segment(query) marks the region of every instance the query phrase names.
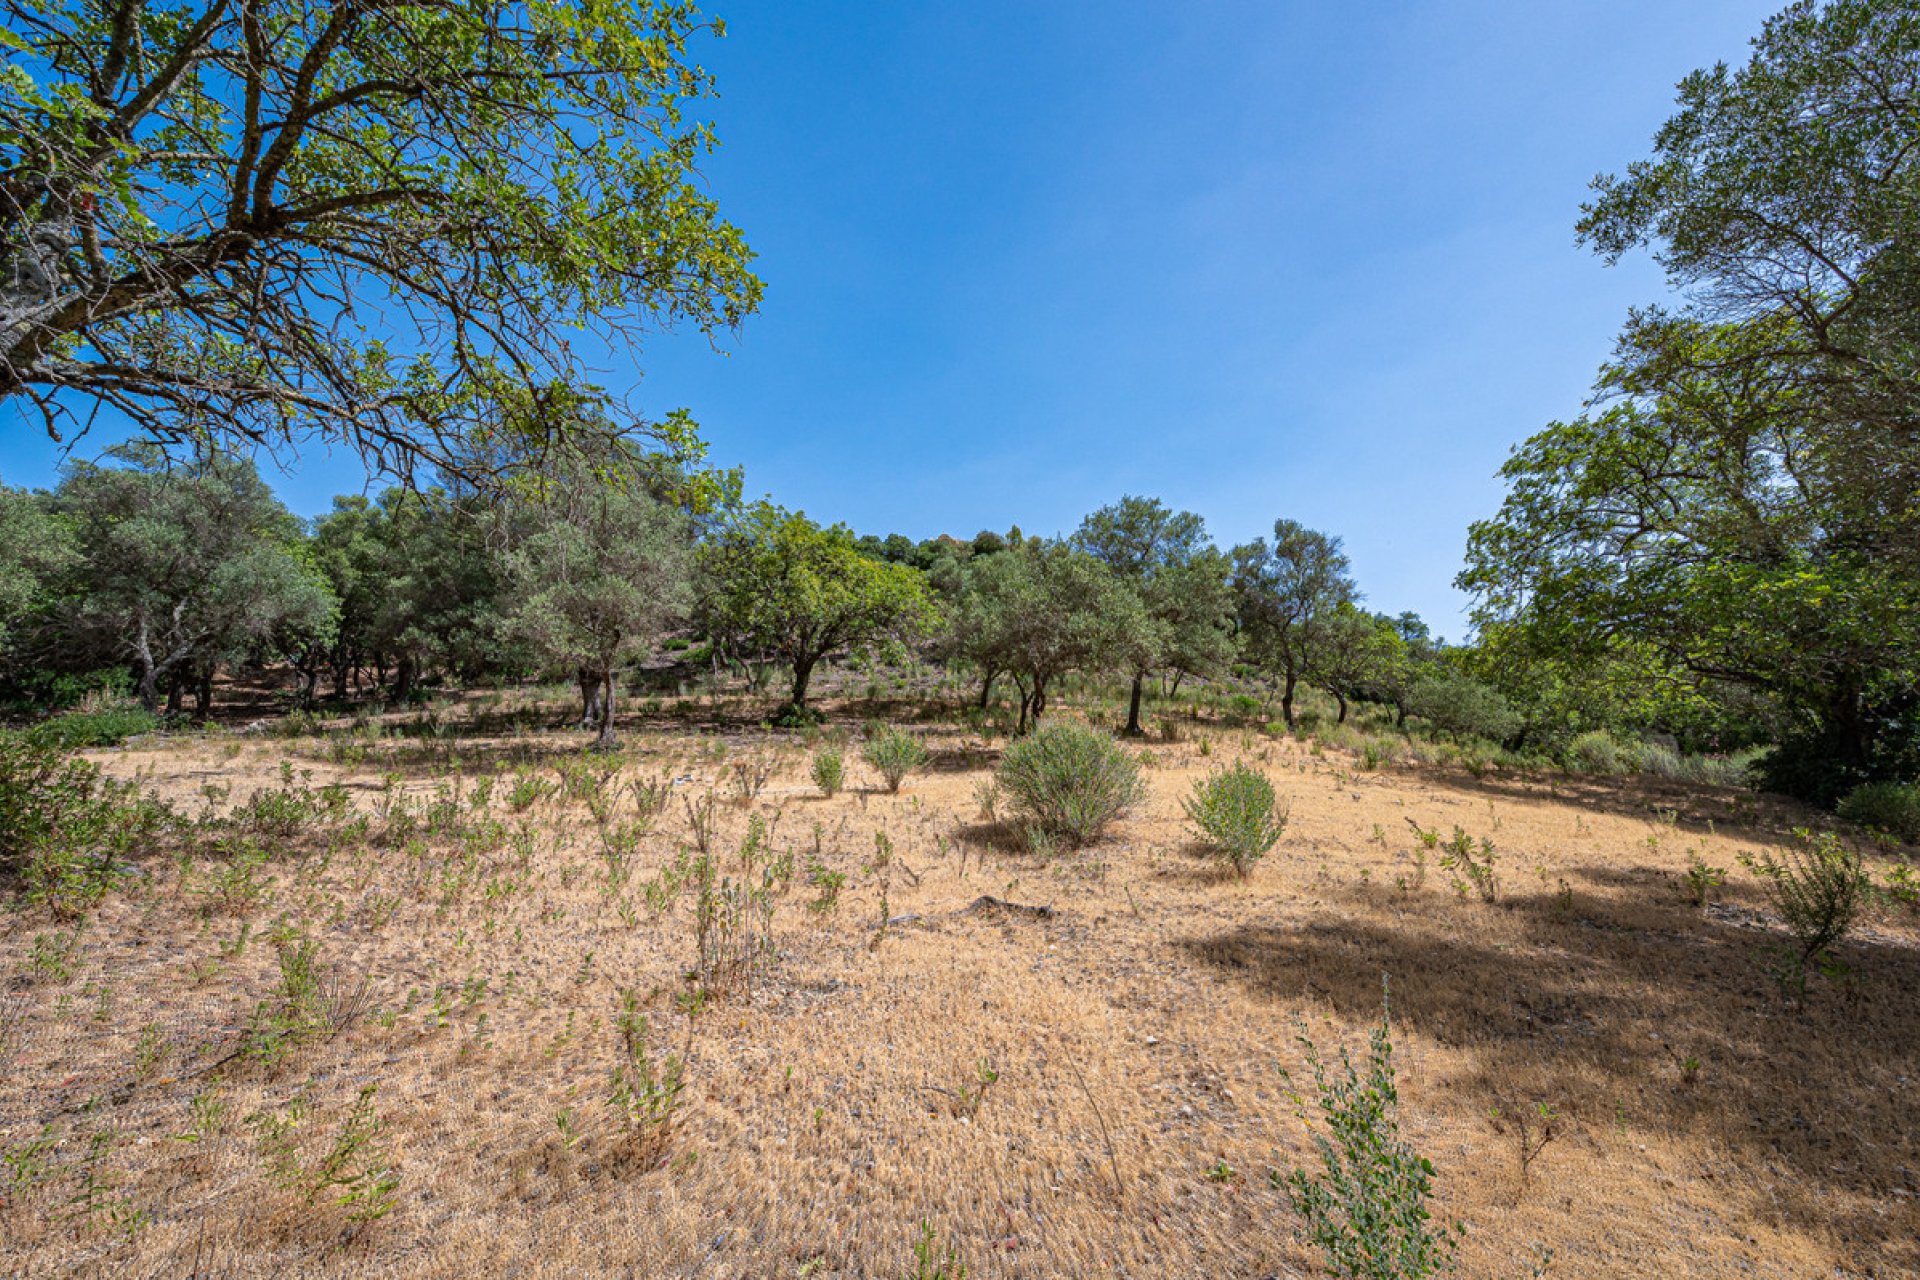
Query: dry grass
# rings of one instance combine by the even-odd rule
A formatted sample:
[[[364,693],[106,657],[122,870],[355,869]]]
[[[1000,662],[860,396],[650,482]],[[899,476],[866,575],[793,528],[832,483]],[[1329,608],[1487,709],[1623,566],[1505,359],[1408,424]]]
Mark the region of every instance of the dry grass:
[[[1275,1068],[1300,1068],[1293,1017],[1323,1044],[1360,1041],[1391,975],[1404,1130],[1437,1165],[1443,1213],[1466,1219],[1465,1273],[1514,1276],[1543,1242],[1560,1277],[1920,1275],[1915,1045],[1920,1044],[1920,933],[1912,914],[1876,913],[1843,951],[1854,980],[1815,979],[1806,1008],[1789,1004],[1766,969],[1779,930],[1735,853],[1776,846],[1803,815],[1743,796],[1641,781],[1474,780],[1432,770],[1354,771],[1351,758],[1235,732],[1151,747],[1150,802],[1099,845],[1043,863],[981,817],[974,793],[994,756],[978,739],[930,734],[935,760],[895,797],[857,767],[840,797],[820,798],[798,743],[735,735],[774,770],[748,806],[714,737],[660,730],[629,739],[614,786],[665,773],[682,796],[713,794],[723,872],[755,819],[796,868],[772,920],[777,956],[750,990],[715,996],[691,1023],[683,1000],[696,948],[687,891],[656,913],[642,891],[689,839],[689,807],[677,799],[637,841],[624,885],[608,890],[608,839],[585,801],[556,792],[513,810],[514,766],[552,777],[579,734],[495,739],[335,765],[311,742],[204,740],[105,756],[193,810],[206,782],[232,787],[226,805],[277,784],[281,755],[349,788],[358,812],[458,795],[463,816],[395,841],[382,820],[276,843],[260,874],[271,899],[233,910],[207,894],[216,859],[151,865],[87,924],[64,979],[31,958],[60,925],[13,913],[0,933],[0,1032],[11,1069],[0,1083],[0,1142],[9,1150],[0,1271],[19,1275],[906,1276],[923,1219],[983,1278],[1315,1275],[1268,1172],[1309,1158]],[[378,1143],[401,1178],[394,1212],[367,1224],[270,1181],[249,1116],[305,1100],[300,1150],[314,1160],[369,1083],[387,1127]],[[1293,813],[1287,836],[1246,882],[1222,877],[1191,844],[1178,809],[1196,777],[1241,755],[1267,770]],[[368,989],[365,1016],[268,1064],[229,1055],[278,978],[275,926],[311,937],[334,990]],[[640,1143],[616,1127],[605,1101],[624,990],[648,1013],[655,1049],[687,1057],[685,1105],[665,1137]],[[1495,842],[1498,904],[1453,892],[1434,852],[1420,872],[1409,822]],[[1562,1118],[1523,1187],[1513,1135],[1490,1116],[1544,1101]],[[1706,911],[1688,905],[1681,882],[1691,850],[1731,873]],[[1049,920],[966,909],[981,894],[1057,908]],[[224,1103],[224,1122],[188,1143],[196,1094]],[[831,911],[805,872],[814,860],[847,879]],[[513,758],[478,811],[473,786],[503,754]],[[115,1206],[151,1217],[130,1231],[114,1224]],[[874,866],[876,832],[892,842],[891,865]],[[972,1106],[983,1060],[999,1077]],[[606,821],[637,820],[627,791]]]

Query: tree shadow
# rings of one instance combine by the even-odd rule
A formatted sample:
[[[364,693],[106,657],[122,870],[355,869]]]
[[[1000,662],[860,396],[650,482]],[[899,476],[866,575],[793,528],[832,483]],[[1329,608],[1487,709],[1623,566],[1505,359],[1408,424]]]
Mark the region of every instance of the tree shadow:
[[[1794,1193],[1774,1201],[1808,1230],[1831,1236],[1838,1205],[1822,1197],[1835,1192],[1885,1203],[1893,1212],[1860,1214],[1847,1224],[1855,1240],[1912,1264],[1920,1231],[1920,1204],[1888,1192],[1920,1193],[1910,1086],[1920,1034],[1920,949],[1883,936],[1850,940],[1838,950],[1860,982],[1856,988],[1815,978],[1804,1007],[1790,1006],[1766,968],[1770,950],[1784,938],[1773,930],[1693,912],[1681,928],[1643,929],[1544,894],[1507,900],[1499,907],[1456,902],[1384,925],[1341,918],[1308,919],[1296,925],[1246,924],[1179,943],[1188,957],[1278,1001],[1320,1000],[1362,1026],[1378,1017],[1382,974],[1390,975],[1395,1020],[1468,1056],[1473,1068],[1447,1087],[1488,1105],[1520,1086],[1598,1131],[1609,1096],[1631,1095],[1636,1126],[1705,1132],[1757,1164],[1787,1167]],[[1501,911],[1499,927],[1473,927],[1476,914]],[[1681,1070],[1688,1057],[1699,1061],[1697,1079]]]
[[[1666,825],[1670,815],[1674,828],[1699,836],[1740,834],[1755,839],[1773,839],[1800,827],[1830,822],[1829,816],[1783,796],[1744,789],[1662,778],[1650,775],[1604,775],[1573,773],[1488,774],[1478,779],[1464,772],[1435,773],[1422,767],[1429,780],[1446,788],[1492,800],[1535,802],[1548,799],[1608,815]]]

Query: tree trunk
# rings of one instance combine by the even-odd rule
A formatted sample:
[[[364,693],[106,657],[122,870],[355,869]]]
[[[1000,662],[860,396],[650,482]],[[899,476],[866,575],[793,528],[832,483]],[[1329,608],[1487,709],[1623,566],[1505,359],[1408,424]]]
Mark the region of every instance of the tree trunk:
[[[601,726],[603,718],[603,702],[609,677],[607,672],[599,672],[587,667],[579,667],[576,676],[583,700],[583,711],[579,727],[583,729],[591,729]]]
[[[1348,703],[1343,693],[1337,689],[1332,690],[1338,705],[1337,724],[1344,725],[1348,716]]]
[[[165,714],[169,717],[176,717],[182,712],[184,700],[184,682],[176,672],[169,680],[165,709]]]
[[[1290,670],[1285,673],[1282,700],[1283,719],[1289,731],[1295,730],[1296,724],[1294,705],[1294,696],[1297,676]]]
[[[612,750],[617,744],[617,737],[614,730],[616,690],[614,671],[610,668],[600,677],[599,715],[598,726],[599,732],[595,745],[595,750]]]
[[[135,660],[140,674],[137,686],[138,695],[144,709],[150,714],[155,714],[159,711],[158,672],[152,652],[147,623],[143,615],[134,643]]]
[[[1145,736],[1140,720],[1143,692],[1144,673],[1135,672],[1132,682],[1128,718],[1126,726],[1123,732],[1125,736],[1134,737]]]
[[[140,672],[137,688],[137,695],[144,709],[151,714],[158,714],[160,707],[157,673],[150,657],[143,655],[138,662]]]
[[[978,702],[979,709],[983,711],[989,707],[993,687],[999,673],[996,669],[987,669],[982,685]]]
[[[410,699],[414,691],[417,672],[417,665],[412,655],[402,655],[396,670],[393,696],[396,703],[404,704]]]
[[[215,664],[207,663],[197,674],[195,685],[195,717],[203,720],[209,715],[211,707],[213,682],[215,674]],[[311,693],[313,681],[318,677],[316,673],[309,677],[305,702],[310,703],[312,699]]]
[[[811,676],[817,657],[807,657],[795,660],[793,667],[793,679],[790,706],[797,710],[804,709]]]
[[[1036,677],[1031,698],[1032,717],[1033,727],[1037,730],[1047,704],[1046,682],[1044,678]]]

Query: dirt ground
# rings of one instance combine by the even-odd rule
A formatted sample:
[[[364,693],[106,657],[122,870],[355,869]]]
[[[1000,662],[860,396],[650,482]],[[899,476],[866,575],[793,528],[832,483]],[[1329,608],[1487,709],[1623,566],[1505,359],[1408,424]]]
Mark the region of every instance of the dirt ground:
[[[847,791],[822,798],[793,737],[660,724],[628,735],[599,821],[584,798],[530,794],[579,755],[583,734],[537,730],[464,736],[457,711],[429,732],[272,738],[225,732],[95,755],[191,813],[225,811],[259,790],[303,797],[340,782],[356,814],[261,838],[260,865],[237,878],[233,848],[151,861],[81,929],[28,911],[0,918],[0,1030],[11,1069],[0,1082],[1,1274],[912,1278],[923,1222],[972,1277],[1265,1277],[1321,1274],[1270,1174],[1314,1159],[1279,1070],[1303,1077],[1302,1029],[1325,1050],[1362,1047],[1389,982],[1402,1133],[1435,1164],[1439,1216],[1464,1222],[1463,1275],[1520,1276],[1550,1246],[1553,1277],[1920,1276],[1920,915],[1877,906],[1799,1003],[1769,973],[1785,934],[1737,854],[1783,846],[1811,815],[1751,794],[1635,779],[1487,776],[1402,764],[1369,772],[1341,751],[1216,725],[1147,746],[1150,799],[1093,847],[1039,858],[981,805],[999,745],[949,727],[926,730],[934,761],[891,796],[849,747]],[[756,976],[689,1012],[687,974],[697,961],[693,899],[665,882],[703,795],[718,797],[712,843],[730,876],[755,823],[763,859],[793,870],[772,892],[772,956]],[[1240,758],[1265,770],[1292,807],[1285,838],[1245,881],[1223,875],[1194,842],[1179,805],[1198,777]],[[302,936],[334,994],[366,988],[360,1015],[270,1061],[234,1054]],[[607,1102],[625,992],[648,1017],[653,1053],[685,1056],[683,1105],[665,1135],[636,1140]],[[392,1169],[392,1211],[372,1222],[274,1169],[276,1132],[301,1168],[321,1167],[366,1086],[383,1127],[339,1167]],[[1457,893],[1413,826],[1493,842],[1497,901]],[[639,813],[633,779],[670,783],[673,796],[622,869],[606,853]],[[1689,902],[1683,876],[1694,856],[1728,873],[1705,907]],[[973,907],[983,895],[1052,910],[1047,916]],[[758,761],[772,767],[756,799],[737,801]],[[1551,1137],[1522,1170],[1521,1114],[1529,1142]]]

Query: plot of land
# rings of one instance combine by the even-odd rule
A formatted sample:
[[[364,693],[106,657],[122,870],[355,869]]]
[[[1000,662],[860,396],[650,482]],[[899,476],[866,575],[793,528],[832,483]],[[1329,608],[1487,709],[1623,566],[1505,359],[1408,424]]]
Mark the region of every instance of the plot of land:
[[[19,911],[0,931],[7,1073],[0,1081],[0,1134],[9,1162],[0,1267],[6,1274],[885,1277],[911,1275],[923,1222],[973,1277],[1318,1275],[1272,1172],[1313,1160],[1279,1069],[1301,1072],[1300,1027],[1324,1049],[1362,1044],[1389,981],[1403,1133],[1435,1163],[1441,1214],[1466,1222],[1465,1274],[1516,1276],[1548,1245],[1557,1277],[1920,1275],[1920,917],[1878,907],[1797,1003],[1770,973],[1785,935],[1737,854],[1782,846],[1810,815],[1737,790],[1400,766],[1367,771],[1348,753],[1211,723],[1144,746],[1151,800],[1090,848],[1036,857],[981,797],[1001,744],[942,725],[925,729],[933,761],[890,795],[848,749],[848,790],[827,799],[810,783],[807,746],[746,725],[659,722],[629,733],[617,758],[583,758],[574,732],[505,732],[456,708],[425,729],[414,714],[292,739],[218,733],[100,755],[114,775],[144,779],[184,812],[224,814],[264,791],[250,822],[203,830],[180,857],[146,864],[81,926]],[[1192,840],[1179,801],[1208,770],[1240,758],[1265,770],[1292,806],[1287,835],[1245,882],[1222,874]],[[766,890],[709,928],[709,947],[754,961],[697,1001],[696,827],[705,828],[720,893]],[[612,1071],[631,1056],[637,1013],[647,1020],[639,1062],[684,1061],[678,1112],[655,1128],[612,1103]],[[1461,892],[1414,827],[1492,842],[1497,900]],[[1684,885],[1692,857],[1729,872],[1703,908]],[[1552,1135],[1522,1176],[1518,1114]],[[288,1014],[289,964],[312,976],[309,1005]]]

